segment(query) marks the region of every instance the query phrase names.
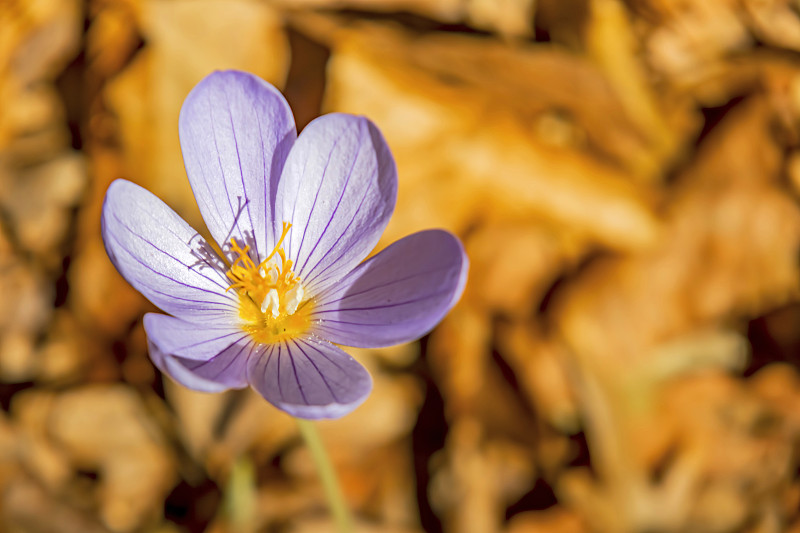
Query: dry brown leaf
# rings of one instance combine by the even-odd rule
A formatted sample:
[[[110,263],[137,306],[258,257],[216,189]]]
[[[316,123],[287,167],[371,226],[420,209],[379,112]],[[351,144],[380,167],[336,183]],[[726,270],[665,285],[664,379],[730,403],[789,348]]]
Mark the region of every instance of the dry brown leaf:
[[[258,463],[270,461],[284,449],[292,440],[297,438],[297,427],[293,419],[275,408],[253,390],[247,390],[240,393],[244,398],[240,398],[238,407],[225,422],[222,434],[218,440],[211,442],[206,459],[207,470],[214,478],[222,478],[227,472],[234,460],[251,450]],[[196,417],[202,415],[201,410],[195,410]],[[207,403],[213,403],[210,398]],[[211,424],[210,420],[206,423]]]
[[[207,393],[190,390],[166,377],[164,383],[165,395],[170,406],[175,411],[175,423],[176,429],[185,449],[197,462],[202,464],[210,447],[214,445],[215,435],[222,414],[232,399],[230,393]],[[232,464],[237,455],[225,457],[226,466]]]
[[[571,381],[569,365],[573,364],[564,346],[559,344],[556,340],[546,338],[540,331],[528,322],[519,322],[499,330],[499,348],[505,359],[514,371],[522,389],[541,417],[557,428],[567,433],[574,433],[580,428],[578,407],[576,403],[574,385]]]
[[[11,264],[5,264],[0,279],[0,294],[3,294],[6,302],[15,304],[0,306],[0,331],[13,331],[33,334],[41,331],[49,320],[52,314],[53,289],[46,281],[44,273],[34,265],[28,265],[21,261],[12,260]]]
[[[48,125],[59,118],[60,112],[53,89],[39,84],[44,81],[51,81],[77,53],[80,40],[81,18],[80,3],[76,0],[40,0],[36,2],[9,1],[0,5],[0,16],[3,20],[4,31],[0,41],[0,101],[4,102],[4,111],[0,117],[0,154],[15,138],[44,129],[43,125]],[[45,152],[53,150],[51,143],[44,143]],[[35,155],[41,157],[42,151]],[[63,130],[63,124],[58,125]]]
[[[443,394],[447,399],[448,415],[452,417],[461,412],[471,412],[481,404],[481,394],[484,390],[489,362],[489,351],[491,344],[491,327],[487,317],[478,309],[465,303],[456,307],[440,324],[430,339],[428,357],[434,375]]]
[[[27,424],[42,435],[47,435],[50,446],[55,446],[61,454],[67,456],[73,469],[96,470],[100,472],[99,508],[103,522],[113,531],[130,531],[140,526],[159,512],[165,495],[175,481],[171,455],[135,393],[131,389],[118,385],[114,386],[87,386],[56,395],[31,392],[17,408],[37,418]]]
[[[4,104],[0,119],[0,287],[4,297],[0,310],[0,382],[22,382],[32,380],[38,373],[37,347],[51,319],[54,296],[53,277],[60,270],[72,212],[78,203],[87,178],[82,154],[69,150],[69,132],[66,126],[63,105],[53,82],[59,73],[77,55],[80,38],[80,9],[77,1],[62,2],[45,0],[37,2],[6,2],[0,8],[4,31],[0,41],[0,99]]]
[[[791,0],[749,0],[742,3],[745,16],[749,19],[749,25],[759,39],[772,45],[787,48],[796,51],[800,50],[800,18],[797,12],[797,4]]]
[[[640,136],[630,124],[606,81],[588,62],[553,49],[503,45],[486,39],[450,36],[415,37],[384,27],[369,27],[365,29],[334,32],[327,109],[365,114],[378,123],[397,159],[400,181],[397,212],[387,230],[387,241],[429,226],[440,226],[459,232],[496,212],[514,220],[544,220],[571,229],[588,240],[619,249],[639,248],[651,243],[659,228],[648,202],[650,192],[635,185],[630,175],[607,162],[611,158],[626,167],[643,147]],[[589,146],[557,147],[540,138],[531,124],[561,112],[585,131]]]
[[[747,522],[767,520],[777,512],[782,518],[791,515],[791,508],[775,504],[783,501],[794,502],[795,489],[789,484],[796,462],[792,451],[798,436],[798,429],[793,416],[780,415],[775,407],[751,392],[751,387],[713,368],[697,370],[672,378],[664,378],[656,385],[628,376],[635,387],[626,389],[623,375],[613,378],[595,371],[600,378],[583,374],[580,393],[584,409],[591,421],[588,429],[596,477],[577,470],[563,477],[560,488],[566,498],[587,519],[591,516],[601,530],[634,531],[658,525],[666,531],[683,531],[690,527],[705,531],[732,531]],[[782,372],[771,372],[753,379],[752,386],[759,387],[774,376],[783,386],[772,397],[788,399],[790,383],[797,379]],[[695,344],[683,342],[684,350],[692,352],[723,349],[726,341],[715,347],[698,336]],[[677,344],[669,350],[679,356]]]
[[[26,533],[44,531],[51,531],[61,533],[109,533],[108,529],[89,513],[69,506],[58,498],[47,492],[30,480],[23,478],[9,485],[2,495],[0,503],[6,511],[0,519],[0,523],[8,533]]]
[[[401,527],[405,525],[414,524],[419,520],[414,500],[414,491],[413,462],[407,453],[409,445],[406,441],[385,445],[380,444],[368,446],[361,442],[362,447],[357,457],[349,454],[349,450],[340,448],[334,439],[322,437],[327,448],[332,451],[332,457],[343,493],[349,507],[357,514],[363,514],[380,518],[380,522],[388,527]],[[303,445],[288,453],[283,462],[294,480],[306,480],[313,490],[313,499],[306,505],[322,508],[327,507],[327,503],[319,483],[319,479],[307,450]]]
[[[779,496],[785,489],[796,466],[791,443],[797,439],[797,427],[790,433],[785,419],[766,403],[751,395],[727,378],[705,376],[676,383],[676,387],[689,389],[665,391],[666,408],[678,427],[679,453],[702,457],[694,474],[696,495],[693,501],[687,502],[689,523],[705,525],[707,531],[728,531],[742,523],[747,518],[761,520],[775,512],[785,516],[794,510],[778,507]],[[727,446],[719,446],[718,442],[726,442]]]
[[[86,37],[86,53],[87,69],[95,75],[98,81],[108,79],[120,72],[135,53],[141,42],[142,3],[119,0],[93,3],[92,8],[91,24],[87,30]],[[92,118],[96,122],[100,119],[96,116]]]
[[[51,269],[60,267],[61,256],[63,252],[59,249],[66,237],[73,209],[81,198],[88,177],[83,156],[75,152],[70,151],[57,158],[26,169],[7,174],[0,171],[0,208],[13,225],[15,236],[20,245],[20,252],[26,252],[34,255]],[[22,203],[19,198],[25,199]]]
[[[33,478],[49,490],[57,494],[64,489],[72,474],[72,468],[67,454],[47,438],[47,418],[52,407],[53,397],[47,394],[28,394],[15,400],[12,412],[13,425],[9,424],[6,429],[14,432],[15,440],[15,445],[13,449],[13,457],[30,472]]]
[[[762,107],[758,102],[753,102],[730,116],[703,148],[700,156],[686,172],[669,211],[668,222],[660,245],[648,253],[598,262],[566,291],[558,312],[560,327],[569,343],[580,355],[589,354],[599,360],[625,362],[646,355],[650,347],[678,334],[737,313],[752,316],[781,304],[798,293],[798,273],[794,250],[800,245],[800,213],[792,200],[776,186],[781,156],[779,149],[770,138]]]
[[[656,95],[655,88],[650,84],[643,64],[639,57],[639,44],[634,34],[628,12],[623,2],[616,0],[595,0],[590,3],[591,9],[586,31],[586,45],[589,55],[594,58],[616,90],[627,113],[636,123],[648,142],[648,150],[631,158],[635,175],[648,182],[662,182],[667,166],[677,160],[690,132],[694,129],[696,121],[689,108],[690,103],[676,97],[659,99]]]
[[[379,525],[366,521],[357,521],[354,525],[354,533],[421,533],[422,529],[406,526],[389,526]],[[302,519],[295,523],[295,530],[299,533],[334,533],[337,531],[336,526],[332,521],[324,519],[312,518],[307,519]]]
[[[517,224],[502,222],[497,224],[488,223],[480,226],[466,239],[465,247],[470,260],[471,273],[464,298],[478,308],[494,313],[501,313],[505,316],[521,319],[531,316],[551,285],[562,272],[575,265],[586,246],[582,240],[565,232],[554,231],[540,224]]]
[[[650,0],[641,8],[643,12],[652,11],[656,16],[644,17],[640,20],[646,40],[644,44],[650,64],[657,72],[669,77],[673,82],[689,82],[697,76],[707,75],[709,71],[713,72],[721,60],[728,55],[747,48],[753,43],[739,15],[738,2],[731,0],[717,0],[702,2],[685,2],[678,0]]]
[[[764,98],[753,98],[728,114],[701,146],[697,157],[679,177],[667,211],[661,243],[648,252],[597,261],[556,296],[555,321],[575,357],[576,385],[580,409],[586,413],[587,436],[597,479],[577,470],[563,477],[560,487],[585,518],[595,518],[600,530],[635,531],[656,526],[666,531],[683,531],[692,526],[702,531],[731,531],[749,522],[768,525],[772,517],[789,515],[769,502],[786,492],[786,481],[794,467],[784,423],[763,433],[752,428],[770,408],[735,381],[712,369],[723,367],[739,370],[744,366],[742,340],[727,334],[700,334],[701,329],[734,316],[755,316],[798,297],[798,275],[795,251],[800,243],[800,214],[795,203],[779,186],[783,153],[778,139],[771,135],[773,110]],[[708,396],[694,397],[689,389],[672,389],[701,382]],[[667,413],[653,411],[654,401],[680,402]],[[684,342],[665,346],[663,342],[693,332]],[[699,378],[669,378],[696,372],[709,367]],[[661,394],[659,383],[675,383]]]
[[[508,533],[583,533],[591,529],[585,525],[583,520],[574,513],[562,508],[557,507],[542,511],[533,511],[523,513],[512,518],[509,525]]]
[[[467,23],[471,26],[487,31],[494,32],[508,38],[530,37],[533,32],[534,11],[537,3],[535,0],[275,0],[277,4],[282,5],[291,10],[315,8],[328,10],[337,9],[358,9],[384,13],[403,12],[416,14],[446,23]]]
[[[535,467],[531,463],[524,449],[508,442],[494,441],[485,437],[481,425],[477,420],[465,416],[451,426],[445,450],[433,460],[433,477],[430,488],[432,504],[438,509],[446,530],[467,533],[489,533],[501,530],[502,512],[509,503],[522,495],[527,488]]]

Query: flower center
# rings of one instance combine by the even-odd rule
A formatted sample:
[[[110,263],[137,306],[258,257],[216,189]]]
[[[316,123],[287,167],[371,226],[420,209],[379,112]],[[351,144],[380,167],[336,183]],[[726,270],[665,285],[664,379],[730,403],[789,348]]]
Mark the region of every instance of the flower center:
[[[235,240],[231,238],[231,249],[238,257],[233,261],[227,274],[232,283],[227,290],[235,289],[239,295],[240,309],[240,316],[243,320],[243,329],[259,343],[272,343],[296,336],[307,331],[310,325],[311,299],[305,299],[304,286],[292,270],[292,261],[287,258],[281,246],[292,224],[284,222],[282,235],[271,253],[261,263],[256,264],[248,254],[250,248],[247,244],[243,249]]]

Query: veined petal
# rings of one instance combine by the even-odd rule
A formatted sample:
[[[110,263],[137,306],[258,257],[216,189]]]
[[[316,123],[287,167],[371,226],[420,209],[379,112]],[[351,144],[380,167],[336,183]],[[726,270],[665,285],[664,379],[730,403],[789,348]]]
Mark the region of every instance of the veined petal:
[[[247,368],[248,360],[252,353],[262,348],[255,345],[243,331],[231,328],[210,328],[205,325],[194,324],[165,315],[149,313],[144,316],[144,326],[147,334],[150,356],[156,366],[179,383],[191,389],[206,392],[217,392],[233,388],[242,388],[247,386]]]
[[[236,71],[213,72],[201,81],[188,95],[180,112],[179,133],[186,171],[197,202],[211,235],[220,246],[226,249],[232,237],[249,246],[262,258],[270,252],[273,238],[271,214],[277,185],[285,160],[296,137],[296,130],[291,110],[282,95],[275,88],[252,74]]]
[[[311,321],[316,321],[314,333],[334,343],[358,347],[382,347],[415,340],[431,330],[458,301],[466,284],[468,259],[459,240],[448,232],[441,230],[428,230],[403,238],[360,265],[334,286],[319,295]]]
[[[294,271],[299,275],[308,291],[314,293],[340,278],[366,257],[376,244],[390,217],[396,201],[397,177],[394,161],[384,140],[377,128],[364,117],[341,114],[328,114],[313,120],[303,131],[289,154],[278,188],[275,221],[279,226],[284,220],[293,223],[285,244],[287,254],[294,262]]]
[[[372,388],[371,377],[364,367],[341,349],[327,342],[313,338],[298,338],[268,346],[260,357],[251,357],[248,372],[249,382],[263,397],[278,408],[295,417],[311,419],[338,418],[352,411],[365,400]]]
[[[229,284],[217,257],[203,238],[156,196],[139,186],[124,180],[115,180],[108,189],[102,210],[102,235],[108,255],[117,269],[129,283],[154,304],[166,312],[183,319],[198,322],[230,322],[237,316],[238,304],[234,293],[225,291]]]

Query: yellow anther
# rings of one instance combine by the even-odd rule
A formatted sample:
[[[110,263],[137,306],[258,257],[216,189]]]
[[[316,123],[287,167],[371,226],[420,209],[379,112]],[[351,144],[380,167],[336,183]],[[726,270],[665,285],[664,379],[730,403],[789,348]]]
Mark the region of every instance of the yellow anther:
[[[306,331],[310,325],[310,314],[312,306],[308,300],[304,300],[305,294],[301,281],[292,270],[293,262],[287,258],[282,245],[292,225],[284,221],[282,234],[270,254],[258,264],[249,256],[250,247],[246,244],[243,248],[235,239],[231,239],[230,251],[237,255],[226,274],[232,283],[226,290],[235,289],[239,295],[240,305],[240,315],[244,322],[243,327],[258,342],[268,343],[287,338]]]

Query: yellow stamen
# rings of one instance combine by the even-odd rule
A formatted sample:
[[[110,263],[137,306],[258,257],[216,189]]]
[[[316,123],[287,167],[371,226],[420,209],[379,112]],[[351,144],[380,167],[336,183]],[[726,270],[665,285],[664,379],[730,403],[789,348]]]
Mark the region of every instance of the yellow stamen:
[[[240,316],[243,321],[243,327],[257,342],[270,343],[286,339],[307,331],[310,326],[310,313],[313,306],[308,298],[304,300],[305,294],[301,281],[292,270],[293,262],[286,255],[281,246],[291,227],[290,223],[284,221],[282,234],[271,253],[257,265],[249,255],[250,247],[246,244],[243,249],[235,239],[231,239],[231,251],[237,255],[226,274],[232,283],[226,290],[235,289],[239,295],[240,305]]]

